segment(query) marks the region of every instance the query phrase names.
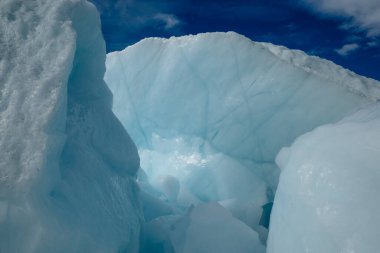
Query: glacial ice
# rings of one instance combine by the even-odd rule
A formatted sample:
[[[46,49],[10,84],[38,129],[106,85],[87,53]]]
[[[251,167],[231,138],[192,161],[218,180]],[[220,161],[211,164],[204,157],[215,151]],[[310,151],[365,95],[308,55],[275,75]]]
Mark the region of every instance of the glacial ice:
[[[0,5],[0,227],[0,252],[8,253],[95,252],[137,252],[139,247],[140,225],[142,221],[142,214],[138,198],[138,187],[135,181],[135,174],[139,167],[139,158],[136,147],[111,111],[112,95],[102,79],[105,69],[105,45],[101,34],[99,16],[94,6],[83,0],[62,0],[58,1],[36,0],[32,1],[16,0],[1,0]]]
[[[147,239],[149,242],[147,252],[152,252],[201,253],[228,253],[232,252],[241,253],[255,252],[260,253],[265,252],[265,247],[260,243],[256,232],[242,222],[232,216],[233,215],[218,203],[212,202],[190,207],[188,211],[183,215],[178,215],[162,216],[147,223],[146,229]]]
[[[202,204],[194,208],[189,210],[189,213],[179,219],[173,226],[170,236],[176,252],[191,253],[195,252],[202,253],[228,253],[232,252],[239,253],[245,253],[252,252],[261,253],[265,252],[265,248],[259,242],[257,233],[240,221],[236,219],[225,209],[216,203],[210,203],[206,204]]]
[[[289,148],[283,148],[277,157],[277,162],[282,171],[272,214],[268,248],[268,253],[275,253],[280,252],[287,253],[352,252],[378,252],[380,247],[379,235],[380,219],[380,172],[379,168],[380,160],[380,103],[361,110],[337,123],[322,126],[300,137]]]
[[[268,44],[255,42],[233,32],[225,33],[212,33],[166,39],[154,38],[145,39],[119,52],[113,52],[107,55],[105,79],[114,95],[113,110],[137,145],[141,159],[141,166],[147,173],[150,183],[170,201],[183,207],[216,200],[265,238],[262,228],[258,225],[262,205],[272,200],[278,181],[279,170],[275,162],[276,156],[282,147],[289,146],[299,136],[319,126],[338,121],[347,115],[380,99],[380,89],[377,81],[359,76],[326,60],[309,56],[302,52]],[[179,182],[179,192],[167,184],[168,177]]]
[[[264,252],[268,230],[259,225],[262,205],[272,200],[276,191],[267,251],[272,253],[295,252],[376,252],[380,246],[377,238],[377,229],[380,225],[379,212],[379,152],[380,106],[373,104],[380,99],[379,82],[361,77],[328,61],[267,43],[257,43],[234,33],[214,33],[166,39],[146,39],[122,51],[108,54],[106,78],[114,97],[103,81],[105,52],[98,14],[93,6],[84,0],[1,0],[0,8],[0,252],[57,253],[63,252],[138,253],[142,244],[140,253],[249,252]],[[141,168],[137,148],[142,159]],[[131,133],[132,140],[123,127]]]

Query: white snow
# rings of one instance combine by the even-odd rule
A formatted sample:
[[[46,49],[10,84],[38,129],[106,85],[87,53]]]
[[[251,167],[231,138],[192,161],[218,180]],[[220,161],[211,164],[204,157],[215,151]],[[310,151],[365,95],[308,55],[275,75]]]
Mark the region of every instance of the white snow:
[[[325,252],[329,253],[338,252],[377,252],[380,247],[379,235],[380,219],[380,201],[379,197],[380,189],[380,104],[362,110],[348,117],[337,123],[323,126],[298,138],[290,147],[283,149],[277,157],[277,162],[282,170],[280,181],[274,204],[271,220],[268,248],[268,253],[302,253],[307,252],[314,253]]]
[[[36,0],[1,0],[0,5],[0,227],[0,252],[54,253],[65,252],[137,252],[142,215],[138,198],[138,189],[134,177],[139,167],[139,159],[135,145],[111,111],[112,96],[103,80],[105,69],[105,45],[101,34],[99,16],[94,6],[83,0],[62,0],[58,1]]]

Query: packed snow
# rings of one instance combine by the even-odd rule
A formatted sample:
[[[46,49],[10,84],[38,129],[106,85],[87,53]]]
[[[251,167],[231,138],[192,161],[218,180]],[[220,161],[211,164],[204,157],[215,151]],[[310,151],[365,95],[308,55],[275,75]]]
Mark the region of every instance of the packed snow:
[[[111,110],[112,96],[103,79],[105,68],[105,45],[101,34],[99,16],[94,6],[83,0],[62,0],[58,1],[36,0],[32,1],[18,0],[1,0],[0,5],[0,227],[0,252],[8,253],[111,252],[138,252],[142,213],[138,196],[138,187],[134,178],[139,166],[139,158],[136,147]]]
[[[144,177],[143,189],[161,201],[157,206],[149,202],[145,210],[155,210],[155,218],[149,221],[164,227],[173,222],[173,215],[185,216],[195,206],[201,206],[209,202],[217,202],[258,234],[260,242],[265,245],[268,231],[259,223],[263,215],[262,206],[271,202],[276,191],[280,171],[275,161],[277,155],[282,148],[291,145],[297,137],[311,131],[318,126],[336,122],[360,109],[371,105],[380,99],[380,84],[375,80],[359,76],[328,61],[307,55],[303,52],[269,44],[254,42],[233,32],[225,33],[210,33],[166,39],[156,38],[145,39],[119,52],[114,52],[107,55],[105,80],[114,94],[113,110],[135,142],[139,150]],[[195,241],[202,240],[203,233],[194,233],[195,238],[189,238],[185,236],[187,230],[183,227],[184,241],[173,243],[175,253],[184,252],[184,245],[199,245]],[[275,219],[278,223],[287,212],[292,212],[291,217],[296,217],[302,210],[286,208],[276,205]],[[294,236],[291,225],[281,227],[295,245],[301,234]],[[293,252],[281,245],[271,252]],[[281,235],[275,238],[273,233],[270,250]],[[198,251],[206,253],[208,249],[204,244]],[[312,221],[300,220],[306,226],[310,226]],[[164,245],[174,242],[166,238]],[[260,252],[260,246],[251,250]],[[317,236],[306,232],[304,236]],[[166,246],[164,252],[170,252]]]

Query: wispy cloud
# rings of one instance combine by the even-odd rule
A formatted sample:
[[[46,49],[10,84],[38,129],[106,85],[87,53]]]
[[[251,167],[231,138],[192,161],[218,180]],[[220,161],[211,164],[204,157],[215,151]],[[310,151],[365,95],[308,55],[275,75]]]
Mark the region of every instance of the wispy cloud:
[[[179,18],[172,13],[176,11],[181,2],[181,0],[175,2],[167,0],[156,1],[152,0],[118,0],[114,1],[96,0],[90,0],[97,6],[102,15],[108,16],[107,20],[113,25],[119,25],[125,27],[130,32],[137,31],[148,28],[162,29],[168,31],[177,27],[183,23]]]
[[[170,30],[179,26],[183,23],[178,17],[172,14],[169,14],[159,13],[154,16],[154,19],[162,23],[165,30]]]
[[[198,3],[197,5],[193,4],[189,4],[186,6],[198,14],[200,17],[215,18],[222,20],[232,21],[239,20],[254,20],[270,22],[284,21],[288,19],[292,14],[285,8],[275,8],[268,4],[263,1],[224,1],[211,0]]]
[[[356,43],[353,43],[344,45],[340,48],[335,50],[339,55],[343,56],[347,56],[360,48],[360,45]]]
[[[317,12],[329,15],[334,15],[343,17],[347,18],[347,22],[340,27],[346,29],[358,29],[362,31],[365,31],[368,37],[375,37],[380,36],[380,0],[300,0],[306,3],[313,7]]]
[[[380,45],[380,41],[378,40],[374,40],[367,43],[368,48],[369,47],[379,47]]]
[[[122,49],[129,45],[133,44],[144,38],[153,36],[164,37],[182,34],[185,22],[180,19],[177,14],[181,12],[188,0],[88,0],[95,4],[101,14],[103,35],[107,43],[107,50],[108,52]]]

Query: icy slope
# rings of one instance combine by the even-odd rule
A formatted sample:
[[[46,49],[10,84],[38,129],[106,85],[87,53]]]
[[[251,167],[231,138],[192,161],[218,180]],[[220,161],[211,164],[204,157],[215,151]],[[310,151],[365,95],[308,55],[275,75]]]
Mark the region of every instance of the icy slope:
[[[231,33],[214,33],[166,39],[153,38],[144,40],[119,52],[110,53],[107,57],[107,70],[105,78],[114,95],[113,110],[130,133],[139,148],[142,159],[142,166],[157,186],[167,174],[178,178],[186,197],[179,196],[180,201],[245,199],[244,193],[248,196],[255,196],[255,201],[262,205],[271,194],[265,197],[266,185],[275,190],[278,171],[274,159],[281,147],[290,145],[296,137],[311,130],[317,126],[336,121],[360,107],[372,103],[380,97],[377,81],[358,76],[330,62],[295,51],[264,43],[257,43],[237,34]]]
[[[367,253],[379,251],[380,203],[379,195],[380,191],[380,104],[362,110],[335,124],[326,125],[302,136],[289,148],[283,148],[276,159],[282,171],[273,211],[267,252],[272,253],[283,252],[281,253],[358,252]]]
[[[141,218],[137,187],[133,176],[139,167],[139,159],[135,145],[111,111],[112,96],[103,80],[105,56],[105,47],[100,30],[100,21],[95,7],[83,0],[61,0],[57,1],[39,0],[32,1],[16,0],[1,0],[0,5],[0,227],[0,252],[12,253],[17,252],[39,253],[64,252],[137,252]]]

